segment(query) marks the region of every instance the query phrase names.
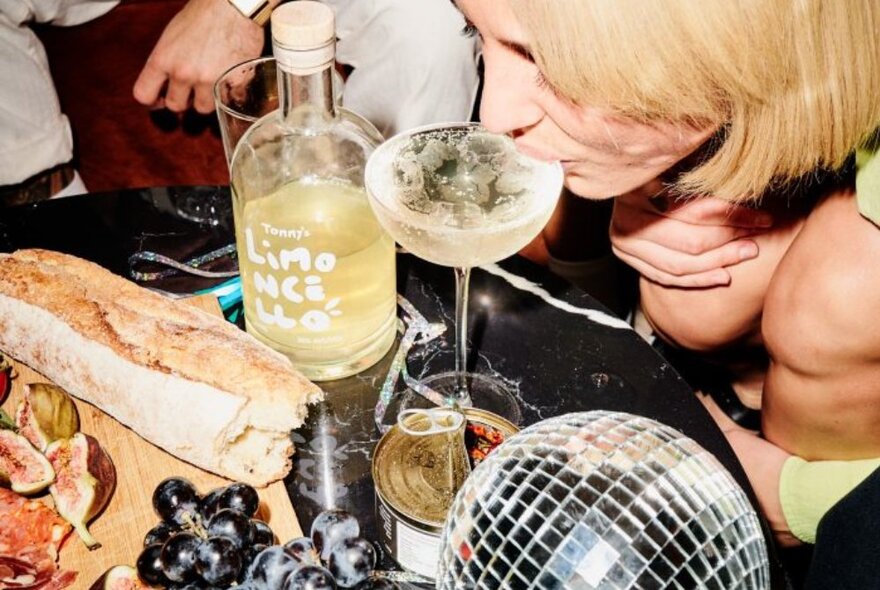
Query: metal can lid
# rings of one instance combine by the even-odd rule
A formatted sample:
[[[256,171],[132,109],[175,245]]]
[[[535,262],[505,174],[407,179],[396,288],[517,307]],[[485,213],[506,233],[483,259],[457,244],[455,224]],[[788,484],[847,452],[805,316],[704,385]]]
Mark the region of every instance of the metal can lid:
[[[442,527],[457,489],[449,483],[452,478],[463,478],[469,471],[470,465],[457,465],[455,451],[462,450],[475,464],[504,439],[519,431],[515,425],[501,417],[485,410],[470,408],[463,410],[465,422],[461,420],[461,415],[448,409],[437,408],[433,413],[403,413],[404,423],[400,422],[387,432],[378,443],[374,453],[372,471],[376,493],[385,503],[408,519],[428,527]],[[465,427],[469,430],[453,441],[444,435]],[[451,448],[452,443],[461,445],[460,449]],[[459,419],[449,418],[449,414],[457,415]]]
[[[387,432],[377,445],[373,460],[373,477],[377,494],[394,509],[410,519],[429,526],[438,526],[443,523],[454,496],[470,469],[464,445],[464,419],[459,412],[439,408],[432,411],[422,411],[402,416],[401,421]]]

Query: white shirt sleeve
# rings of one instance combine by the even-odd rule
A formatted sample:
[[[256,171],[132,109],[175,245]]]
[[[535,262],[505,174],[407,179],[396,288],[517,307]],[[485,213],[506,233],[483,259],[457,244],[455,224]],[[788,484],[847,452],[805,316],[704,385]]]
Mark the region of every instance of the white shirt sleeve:
[[[116,6],[120,0],[0,0],[0,13],[8,18],[13,24],[22,25],[32,22],[50,24],[60,26],[70,26],[80,24],[101,16]]]
[[[386,136],[417,126],[442,121],[464,121],[470,118],[478,84],[477,64],[478,42],[461,34],[466,22],[450,0],[324,0],[336,10],[337,44],[337,61],[355,68],[346,82],[343,97],[344,106],[367,118]]]
[[[117,5],[119,0],[0,0],[0,185],[16,184],[38,173],[72,159],[72,140],[69,122],[61,112],[45,49],[28,24],[36,22],[63,25],[73,25],[98,17]]]

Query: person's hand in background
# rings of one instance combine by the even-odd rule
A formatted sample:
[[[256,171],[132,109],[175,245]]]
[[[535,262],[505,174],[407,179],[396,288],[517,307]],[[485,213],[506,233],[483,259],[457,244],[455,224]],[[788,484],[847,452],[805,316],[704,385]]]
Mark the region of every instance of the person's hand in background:
[[[751,485],[766,520],[777,542],[782,547],[791,547],[803,544],[792,533],[785,517],[780,496],[780,482],[783,466],[791,455],[770,442],[762,438],[759,433],[741,427],[726,415],[709,395],[697,394],[698,398],[703,404],[722,432],[735,453]]]
[[[264,29],[244,16],[226,0],[189,0],[180,12],[168,23],[146,62],[133,88],[133,95],[137,101],[152,108],[164,107],[174,112],[183,112],[191,106],[200,113],[209,113],[214,110],[213,85],[216,79],[232,65],[260,56],[264,43]]]
[[[758,245],[749,236],[758,234],[772,226],[774,220],[768,213],[742,206],[733,205],[721,199],[709,197],[678,200],[660,193],[653,197],[641,190],[615,198],[610,230],[613,251],[623,261],[649,280],[668,287],[693,288],[724,286],[730,283],[730,274],[724,268],[758,256]]]
[[[740,461],[758,500],[762,512],[778,544],[782,547],[799,546],[802,542],[793,535],[784,514],[780,497],[780,481],[783,467],[790,454],[762,438],[757,434],[741,429],[731,429],[724,432],[729,443]]]

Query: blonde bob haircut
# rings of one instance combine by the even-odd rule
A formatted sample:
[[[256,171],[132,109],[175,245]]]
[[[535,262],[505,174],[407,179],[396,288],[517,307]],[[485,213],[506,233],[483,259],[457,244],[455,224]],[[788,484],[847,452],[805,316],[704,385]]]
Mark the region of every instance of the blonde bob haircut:
[[[644,122],[668,122],[720,128],[711,157],[677,181],[677,188],[687,194],[711,194],[737,201],[757,199],[768,190],[796,179],[809,180],[808,174],[820,168],[837,169],[880,123],[880,0],[509,0],[515,14],[529,37],[529,46],[545,78],[558,94],[576,104],[606,108],[617,114]]]

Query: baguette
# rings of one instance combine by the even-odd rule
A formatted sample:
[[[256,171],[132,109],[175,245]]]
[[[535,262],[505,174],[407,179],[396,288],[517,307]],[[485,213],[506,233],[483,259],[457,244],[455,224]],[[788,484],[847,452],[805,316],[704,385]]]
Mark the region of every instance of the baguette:
[[[73,395],[103,410],[150,442],[181,459],[219,475],[261,487],[282,478],[290,471],[293,447],[289,432],[303,424],[309,404],[323,399],[323,392],[295,370],[289,360],[220,318],[163,297],[80,258],[46,250],[21,250],[0,256],[0,350],[35,369]]]

